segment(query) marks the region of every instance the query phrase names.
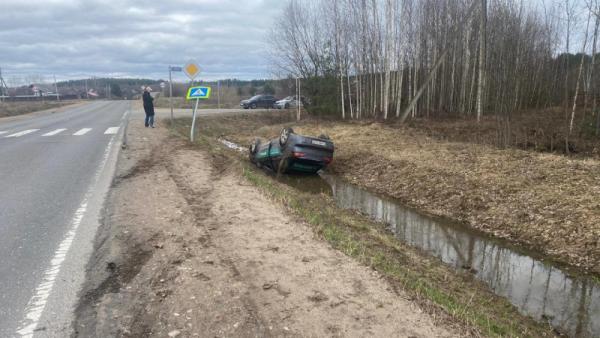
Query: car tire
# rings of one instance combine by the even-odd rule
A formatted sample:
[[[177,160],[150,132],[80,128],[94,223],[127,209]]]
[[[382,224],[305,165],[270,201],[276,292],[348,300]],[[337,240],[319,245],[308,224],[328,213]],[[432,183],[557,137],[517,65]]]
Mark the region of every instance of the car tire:
[[[293,129],[289,127],[286,127],[282,129],[280,134],[279,141],[280,145],[283,147],[286,145],[289,139],[290,134],[294,133]]]
[[[257,107],[256,103],[252,103],[250,106],[251,109],[256,109]]]
[[[290,104],[288,103],[286,103],[284,107],[285,109],[289,109],[290,108]]]

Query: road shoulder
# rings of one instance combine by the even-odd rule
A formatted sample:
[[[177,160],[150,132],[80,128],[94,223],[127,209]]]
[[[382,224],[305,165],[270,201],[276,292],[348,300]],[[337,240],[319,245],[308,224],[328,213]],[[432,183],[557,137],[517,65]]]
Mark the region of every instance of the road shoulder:
[[[116,178],[107,203],[101,228],[96,239],[95,252],[88,266],[88,280],[82,294],[74,326],[77,336],[396,336],[455,336],[454,332],[442,326],[412,303],[402,291],[395,290],[375,272],[336,250],[318,238],[307,224],[288,215],[284,209],[266,198],[254,187],[245,182],[235,170],[206,152],[191,148],[162,127],[151,129],[142,128],[140,112],[134,114],[128,130],[128,148],[121,153]]]

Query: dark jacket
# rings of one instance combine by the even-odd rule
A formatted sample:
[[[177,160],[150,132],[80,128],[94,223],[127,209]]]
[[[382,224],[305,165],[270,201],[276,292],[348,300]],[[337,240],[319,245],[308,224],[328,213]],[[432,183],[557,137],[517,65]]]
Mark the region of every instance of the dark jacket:
[[[148,91],[144,91],[142,98],[143,98],[143,106],[146,113],[146,114],[150,115],[154,115],[153,98]]]

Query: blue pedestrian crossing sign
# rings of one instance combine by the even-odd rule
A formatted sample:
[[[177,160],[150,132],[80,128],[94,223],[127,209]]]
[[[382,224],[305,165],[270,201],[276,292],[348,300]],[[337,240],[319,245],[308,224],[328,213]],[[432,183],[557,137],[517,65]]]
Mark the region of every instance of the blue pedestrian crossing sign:
[[[211,91],[211,87],[203,86],[197,86],[193,87],[189,87],[187,94],[187,99],[208,99],[210,96]]]

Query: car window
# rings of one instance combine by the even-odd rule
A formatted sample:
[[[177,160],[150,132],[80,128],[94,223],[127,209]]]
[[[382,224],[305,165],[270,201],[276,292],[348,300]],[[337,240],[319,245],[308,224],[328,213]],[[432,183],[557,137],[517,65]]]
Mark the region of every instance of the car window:
[[[262,96],[260,95],[256,95],[252,97],[248,100],[256,100],[260,98]]]

